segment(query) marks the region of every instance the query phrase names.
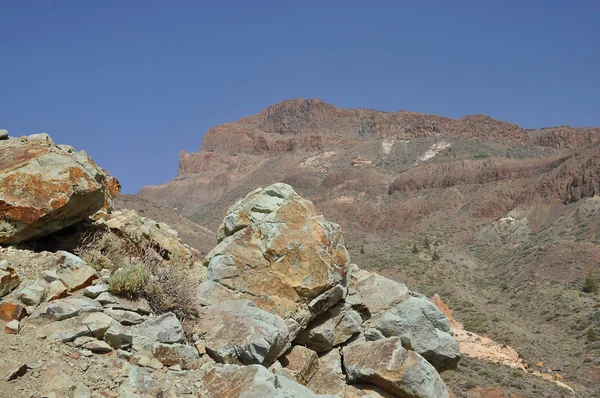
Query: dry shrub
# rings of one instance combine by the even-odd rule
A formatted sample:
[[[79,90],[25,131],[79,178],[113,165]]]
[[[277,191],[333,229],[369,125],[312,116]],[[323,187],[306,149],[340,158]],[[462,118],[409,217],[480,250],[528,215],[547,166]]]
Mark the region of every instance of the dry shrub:
[[[189,267],[177,258],[165,259],[163,253],[147,239],[143,238],[134,240],[105,229],[98,229],[83,237],[76,252],[85,261],[97,270],[106,269],[110,270],[112,274],[109,281],[109,290],[112,294],[128,298],[143,298],[147,299],[153,311],[158,314],[173,312],[181,319],[192,319],[197,315],[196,302],[196,282],[189,273]]]
[[[189,275],[189,268],[177,263],[170,263],[160,267],[154,267],[145,289],[145,296],[154,311],[158,313],[171,312],[175,313],[179,319],[194,319],[197,315],[197,307],[196,294],[197,282]]]

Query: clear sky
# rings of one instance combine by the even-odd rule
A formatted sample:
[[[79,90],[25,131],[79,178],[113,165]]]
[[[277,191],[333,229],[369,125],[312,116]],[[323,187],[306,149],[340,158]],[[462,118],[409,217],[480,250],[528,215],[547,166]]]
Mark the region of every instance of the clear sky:
[[[528,127],[570,124],[600,126],[600,1],[458,1],[385,1],[343,0],[268,1],[256,0],[230,1],[0,1],[0,126],[14,136],[48,131],[55,141],[87,150],[96,161],[121,180],[125,193],[133,193],[143,186],[162,183],[175,177],[179,150],[196,151],[206,130],[211,126],[241,118],[284,99],[317,97],[340,107],[365,107],[388,111],[401,109],[457,117],[478,112]]]

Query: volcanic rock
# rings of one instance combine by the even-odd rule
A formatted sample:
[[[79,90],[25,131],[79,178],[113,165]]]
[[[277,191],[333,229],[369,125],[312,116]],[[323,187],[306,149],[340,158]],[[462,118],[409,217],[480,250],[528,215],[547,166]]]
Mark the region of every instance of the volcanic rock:
[[[253,191],[230,208],[219,230],[218,236],[221,241],[207,256],[205,262],[208,268],[206,276],[207,281],[218,282],[229,290],[255,302],[260,308],[278,315],[286,321],[292,338],[316,315],[315,310],[322,311],[343,297],[343,291],[339,288],[344,285],[348,266],[348,257],[339,226],[329,222],[321,215],[313,204],[296,194],[290,186],[285,184],[274,184],[266,188]],[[309,305],[314,300],[319,304]]]
[[[16,272],[13,268],[9,266],[7,260],[0,260],[0,298],[6,295],[16,288],[20,283],[20,279]]]
[[[13,244],[30,238],[47,234],[74,224],[87,218],[105,206],[106,200],[111,194],[106,184],[109,175],[91,160],[85,152],[72,152],[53,144],[47,135],[35,136],[0,140],[0,244]]]
[[[206,351],[215,361],[223,363],[246,364],[264,364],[268,366],[281,354],[288,340],[288,329],[282,319],[275,315],[258,308],[251,300],[234,300],[201,309],[196,326],[194,330],[202,337],[206,345]]]
[[[343,361],[349,381],[353,383],[369,383],[380,387],[390,393],[400,396],[430,398],[434,397],[439,398],[448,397],[448,392],[444,383],[433,366],[417,353],[403,349],[400,338],[395,337],[371,342],[357,342],[343,348]]]
[[[280,357],[279,361],[283,367],[294,380],[301,384],[306,385],[315,373],[319,365],[319,359],[316,352],[302,346],[294,346],[289,352]]]
[[[315,398],[318,396],[304,386],[286,377],[277,375],[270,372],[264,367],[257,365],[246,366],[228,365],[215,368],[206,373],[202,378],[202,392],[201,396],[208,398],[215,398],[226,397],[231,398],[254,397],[262,397],[285,398],[289,397],[300,398]]]

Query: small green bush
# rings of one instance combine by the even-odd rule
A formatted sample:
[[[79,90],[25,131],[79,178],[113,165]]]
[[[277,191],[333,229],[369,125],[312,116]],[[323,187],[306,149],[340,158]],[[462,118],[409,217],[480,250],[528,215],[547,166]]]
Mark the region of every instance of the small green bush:
[[[599,284],[598,280],[596,276],[590,268],[586,277],[582,291],[586,293],[592,293],[597,294],[599,290]]]
[[[430,248],[430,243],[427,237],[426,236],[423,244],[425,249],[429,250]]]
[[[600,339],[595,329],[594,328],[590,328],[589,330],[588,328],[587,337],[588,341],[593,342],[599,341]]]
[[[416,243],[414,243],[412,249],[412,253],[414,254],[418,254],[419,252],[418,247],[417,249]]]
[[[147,285],[148,271],[146,267],[142,264],[132,264],[116,271],[111,277],[109,281],[109,291],[113,294],[130,298],[135,298],[143,295]]]
[[[437,261],[440,260],[440,256],[437,251],[434,251],[432,255],[432,259],[433,261]]]

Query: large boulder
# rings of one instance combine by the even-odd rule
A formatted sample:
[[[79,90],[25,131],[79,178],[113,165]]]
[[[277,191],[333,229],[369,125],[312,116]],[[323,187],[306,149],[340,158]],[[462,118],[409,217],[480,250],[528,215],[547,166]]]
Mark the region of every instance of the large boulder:
[[[289,339],[288,328],[280,317],[258,308],[251,300],[234,300],[201,309],[194,331],[204,340],[207,353],[216,361],[222,363],[245,364],[263,364],[268,366],[282,353]]]
[[[72,147],[55,145],[45,133],[36,136],[0,140],[0,244],[13,244],[31,238],[51,233],[86,219],[98,211],[111,205],[110,199],[119,192],[118,182],[99,167],[83,151],[77,152]]]
[[[217,282],[232,292],[255,302],[258,307],[277,315],[287,322],[291,340],[315,316],[340,300],[345,294],[345,284],[348,267],[348,256],[339,226],[326,220],[312,203],[296,194],[289,185],[279,183],[253,191],[230,208],[218,232],[220,242],[205,258],[207,268],[206,283]],[[221,292],[212,295],[202,286],[204,298],[227,296]]]
[[[395,337],[368,342],[356,342],[343,348],[342,352],[343,362],[348,379],[352,383],[366,383],[375,385],[396,396],[416,398],[447,398],[449,395],[445,384],[433,366],[417,353],[403,348],[400,338]]]

